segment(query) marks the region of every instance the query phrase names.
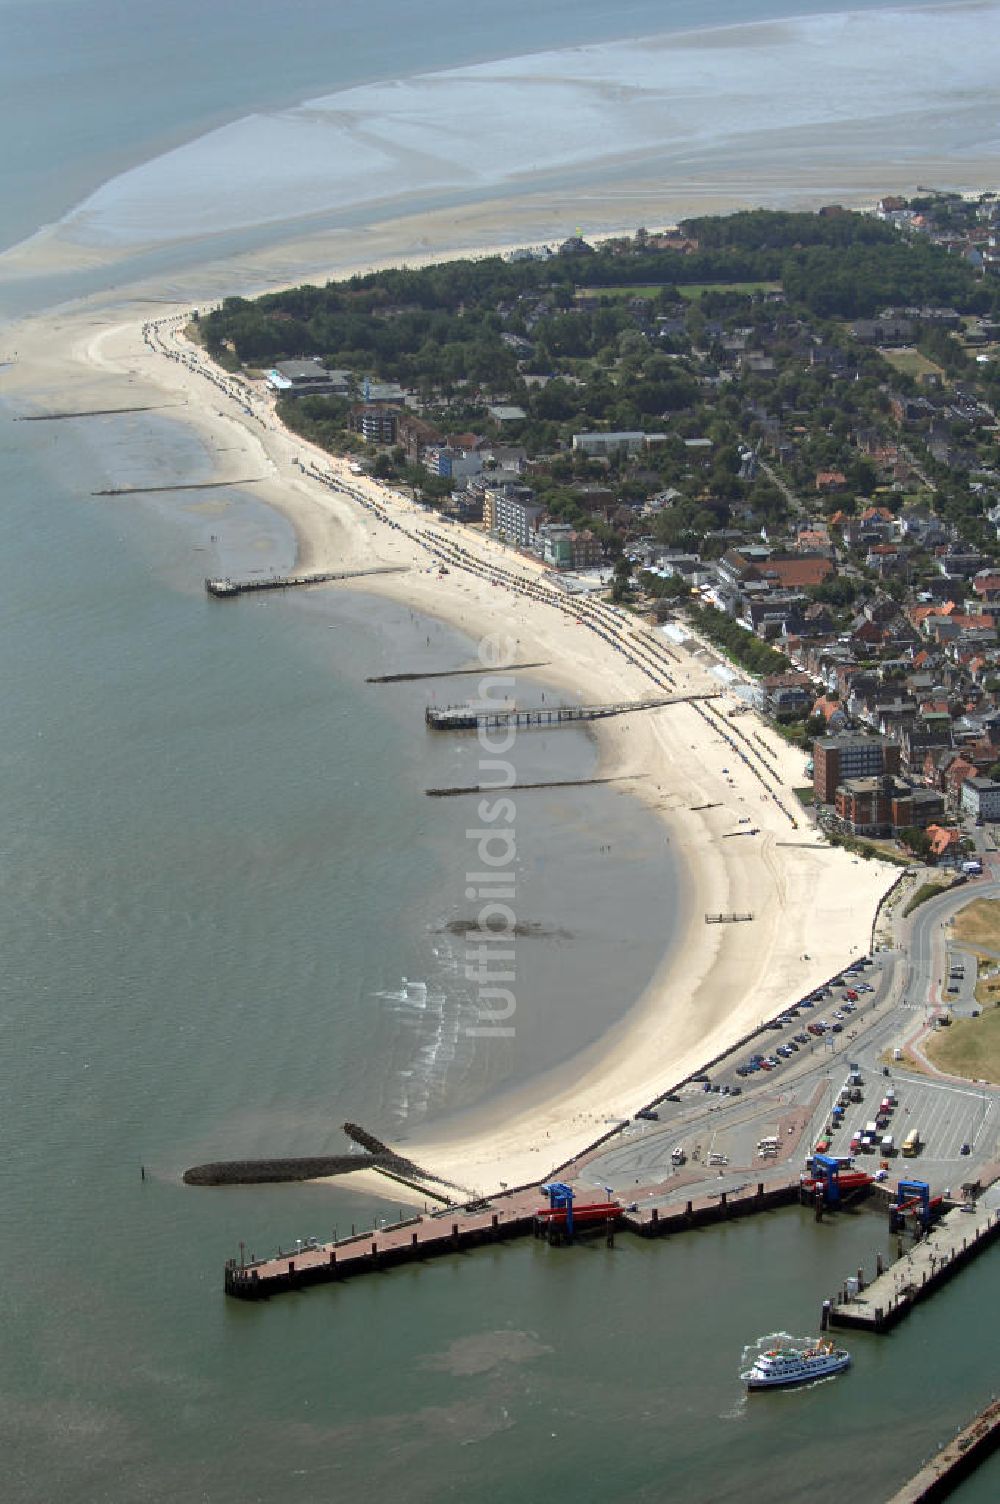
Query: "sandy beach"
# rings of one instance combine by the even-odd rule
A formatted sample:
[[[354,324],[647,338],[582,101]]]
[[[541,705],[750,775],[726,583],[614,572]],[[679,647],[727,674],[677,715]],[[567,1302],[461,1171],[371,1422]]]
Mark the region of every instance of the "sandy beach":
[[[679,857],[686,873],[682,935],[642,997],[598,1044],[577,1053],[568,1038],[566,1064],[476,1108],[400,1140],[405,1153],[432,1171],[476,1192],[537,1179],[600,1135],[611,1120],[633,1112],[868,947],[874,908],[896,871],[825,846],[797,809],[792,789],[805,783],[804,759],[750,713],[729,717],[738,700],[724,691],[707,712],[683,702],[599,723],[602,775],[630,777]],[[669,672],[671,694],[719,694],[725,687],[705,655],[686,652],[635,618],[619,617],[602,637],[596,608],[576,608],[548,584],[541,565],[513,554],[472,528],[450,528],[283,429],[261,384],[247,394],[184,338],[185,318],[174,305],[62,313],[36,320],[18,331],[19,363],[3,372],[3,397],[20,412],[106,409],[147,404],[195,426],[217,458],[219,480],[260,475],[254,493],[294,525],[302,570],[347,570],[394,564],[404,571],[322,588],[356,588],[391,595],[476,637],[499,636],[514,644],[514,656],[547,662],[547,677],[586,702],[642,700],[665,692],[656,679]],[[750,923],[706,924],[706,913],[752,912]],[[742,821],[760,833],[743,839],[721,839]],[[748,762],[739,761],[724,733],[751,747]],[[517,997],[518,1009],[544,1006],[544,998]],[[447,574],[440,573],[441,550],[451,550]],[[594,985],[614,986],[613,974]]]

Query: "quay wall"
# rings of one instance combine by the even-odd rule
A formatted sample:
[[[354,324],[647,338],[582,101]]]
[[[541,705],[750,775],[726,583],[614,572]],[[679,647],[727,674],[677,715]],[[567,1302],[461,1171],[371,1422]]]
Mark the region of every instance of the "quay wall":
[[[885,1305],[872,1308],[860,1307],[853,1309],[850,1303],[831,1304],[828,1316],[829,1326],[881,1332],[888,1331],[909,1314],[913,1307],[933,1294],[976,1257],[1000,1238],[1000,1215],[991,1218],[978,1234],[954,1248],[947,1259],[930,1270],[923,1270],[920,1284],[909,1288],[895,1299],[887,1296]],[[891,1275],[893,1266],[886,1273]]]
[[[265,1299],[274,1294],[332,1283],[362,1274],[463,1251],[472,1248],[528,1235],[534,1230],[535,1219],[533,1212],[501,1221],[495,1214],[488,1225],[463,1226],[459,1220],[443,1224],[440,1233],[421,1237],[414,1230],[410,1240],[380,1241],[378,1234],[358,1235],[343,1244],[324,1249],[322,1259],[310,1254],[308,1250],[289,1256],[281,1270],[275,1269],[273,1260],[265,1274],[256,1267],[241,1268],[234,1260],[228,1260],[225,1271],[225,1293],[236,1298],[247,1300]],[[421,1219],[412,1219],[392,1230],[398,1233],[402,1228],[415,1225]]]
[[[931,1504],[945,1498],[989,1456],[1000,1446],[1000,1400],[994,1400],[966,1427],[889,1500],[887,1504]]]
[[[800,1198],[799,1179],[792,1180],[767,1188],[760,1181],[751,1194],[734,1196],[723,1191],[716,1197],[688,1200],[683,1207],[665,1209],[654,1207],[647,1213],[626,1213],[622,1219],[622,1226],[642,1237],[653,1238],[749,1216],[761,1212],[797,1203]]]

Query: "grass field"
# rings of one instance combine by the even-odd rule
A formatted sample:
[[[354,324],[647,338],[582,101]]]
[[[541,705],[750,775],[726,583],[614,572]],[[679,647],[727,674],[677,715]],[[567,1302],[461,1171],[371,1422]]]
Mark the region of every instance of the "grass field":
[[[972,1079],[986,1080],[1000,1085],[1000,1007],[990,1006],[976,1019],[956,1019],[949,1028],[939,1031],[925,1045],[925,1054],[939,1068],[953,1074]]]
[[[678,285],[678,291],[684,300],[693,301],[699,299],[704,293],[713,292],[748,294],[755,292],[776,292],[781,290],[781,282],[762,281],[760,282],[744,282]]]
[[[687,301],[695,301],[707,292],[725,292],[748,294],[757,291],[780,291],[780,282],[735,282],[731,283],[694,284],[679,285],[677,289],[681,297]],[[613,301],[622,301],[636,298],[653,299],[663,290],[663,286],[672,284],[637,284],[621,286],[603,287],[599,286],[578,288],[577,297],[591,297],[606,298]]]
[[[952,921],[953,938],[977,948],[996,951],[1000,955],[1000,900],[978,899],[961,910]]]
[[[942,369],[914,348],[893,349],[880,351],[883,358],[898,371],[919,381],[929,375],[943,376]]]

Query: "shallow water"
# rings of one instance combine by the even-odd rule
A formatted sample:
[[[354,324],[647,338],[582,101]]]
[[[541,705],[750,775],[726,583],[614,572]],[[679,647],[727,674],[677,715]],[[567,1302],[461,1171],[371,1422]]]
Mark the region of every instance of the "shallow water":
[[[250,1309],[223,1300],[221,1264],[240,1244],[258,1253],[397,1213],[341,1186],[190,1191],[177,1180],[184,1166],[211,1157],[340,1149],[347,1116],[403,1139],[407,1124],[477,1100],[565,1056],[570,1009],[574,1040],[595,1039],[638,991],[670,937],[678,879],[658,831],[615,789],[525,794],[517,873],[519,913],[549,931],[519,943],[517,1036],[485,1050],[463,1032],[471,1004],[450,921],[465,914],[466,812],[421,790],[471,779],[469,745],[426,736],[421,715],[431,684],[365,687],[365,673],[450,661],[467,661],[473,645],[394,606],[332,591],[219,605],[202,593],[206,573],[286,567],[295,541],[249,491],[94,499],[95,488],[211,474],[198,440],[161,415],[15,426],[1,413],[4,713],[0,749],[0,1099],[3,1103],[4,1364],[0,1376],[5,1498],[20,1501],[317,1499],[374,1484],[408,1498],[738,1498],[880,1499],[983,1401],[994,1370],[990,1306],[994,1251],[887,1339],[858,1342],[856,1370],[835,1384],[749,1408],[735,1379],[743,1344],[768,1331],[809,1331],[823,1295],[884,1243],[884,1228],[865,1217],[817,1226],[795,1211],[664,1243],[554,1250],[525,1243]],[[679,26],[824,9],[819,2],[599,5],[593,0],[484,8],[434,0],[414,11],[395,0],[301,0],[295,7],[175,4],[124,12],[110,0],[0,0],[9,150],[0,168],[6,245],[61,215],[115,174],[226,122],[340,88]],[[595,753],[583,732],[519,738],[518,776],[587,775]],[[40,306],[109,282],[102,270],[4,290],[4,308]],[[139,269],[159,272],[162,292],[206,253],[197,243],[166,247],[109,275],[124,285]],[[959,1496],[986,1498],[996,1461]],[[241,250],[258,231],[220,237],[217,250]]]

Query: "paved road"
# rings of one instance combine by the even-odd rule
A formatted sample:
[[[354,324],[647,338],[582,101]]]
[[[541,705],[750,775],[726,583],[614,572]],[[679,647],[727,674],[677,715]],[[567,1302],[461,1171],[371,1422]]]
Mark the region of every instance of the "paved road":
[[[712,1086],[739,1085],[742,1095],[733,1098],[692,1082],[678,1093],[679,1100],[660,1105],[660,1122],[635,1122],[579,1172],[579,1183],[589,1188],[610,1187],[625,1199],[654,1205],[780,1176],[801,1168],[806,1154],[826,1131],[850,1063],[859,1065],[864,1083],[862,1102],[849,1104],[841,1127],[831,1135],[831,1152],[849,1154],[851,1136],[874,1118],[880,1101],[891,1086],[899,1100],[890,1120],[896,1151],[890,1161],[892,1175],[909,1175],[930,1180],[935,1189],[956,1188],[1000,1152],[1000,1091],[985,1085],[924,1076],[893,1059],[893,1051],[922,1034],[941,997],[949,965],[944,925],[962,906],[977,897],[1000,897],[1000,858],[994,856],[984,877],[918,909],[909,920],[897,919],[898,949],[879,953],[862,977],[876,990],[861,997],[857,1013],[844,1018],[844,1033],[810,1039],[773,1073],[738,1077],[735,1069],[754,1049],[764,1054],[806,1030],[807,1023],[821,1017],[831,1021],[842,1000],[841,988],[812,1009],[803,1008],[790,1024],[728,1058],[713,1073]],[[919,1129],[924,1146],[918,1158],[903,1159],[898,1148],[912,1127]],[[778,1136],[786,1152],[777,1160],[759,1156],[756,1145],[767,1136]],[[971,1006],[974,965],[969,964],[958,1006]],[[672,1149],[682,1144],[688,1160],[681,1170],[671,1164]],[[875,1170],[883,1156],[859,1156],[858,1164]],[[712,1152],[724,1156],[728,1163],[708,1167]]]

